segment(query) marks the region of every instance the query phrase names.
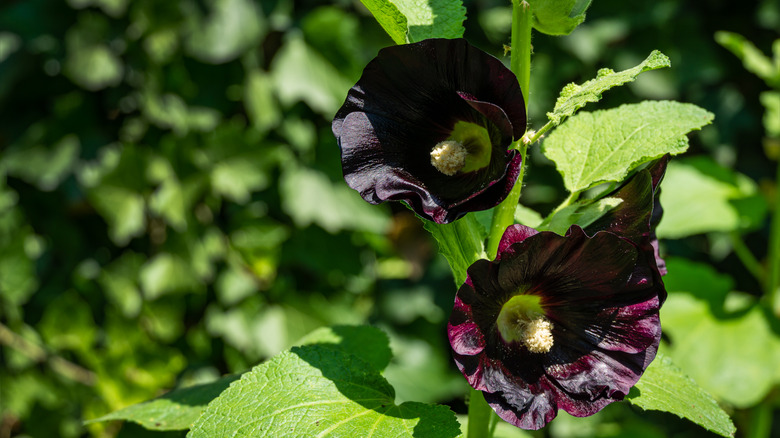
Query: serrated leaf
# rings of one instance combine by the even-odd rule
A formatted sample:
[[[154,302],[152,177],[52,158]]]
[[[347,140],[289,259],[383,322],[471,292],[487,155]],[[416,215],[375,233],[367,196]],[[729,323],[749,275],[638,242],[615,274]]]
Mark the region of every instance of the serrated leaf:
[[[635,80],[638,75],[644,72],[670,66],[670,59],[660,51],[654,50],[644,61],[635,67],[617,73],[610,69],[600,69],[597,77],[580,85],[573,83],[568,84],[561,92],[557,100],[553,111],[546,115],[557,126],[565,118],[570,116],[590,102],[600,101],[602,92]]]
[[[337,349],[356,356],[365,361],[377,371],[383,371],[389,363],[392,356],[388,336],[380,329],[369,326],[351,326],[339,325],[330,327],[322,327],[308,334],[299,340],[295,345],[319,345]]]
[[[688,144],[685,134],[709,124],[714,116],[698,106],[670,101],[646,101],[638,104],[623,105],[615,109],[581,113],[569,119],[551,134],[542,145],[543,153],[553,161],[563,177],[566,188],[572,192],[584,190],[603,182],[622,181],[632,169],[641,164],[668,154],[676,155],[687,150]]]
[[[192,438],[222,436],[245,437],[269,437],[288,436],[305,437],[370,436],[375,438],[388,437],[457,437],[460,433],[459,426],[453,413],[446,407],[411,402],[395,405],[393,388],[372,366],[354,356],[332,348],[314,345],[293,348],[256,367],[234,383],[210,404],[187,436]]]
[[[399,10],[407,19],[409,42],[417,42],[430,38],[461,38],[464,32],[463,23],[466,18],[466,9],[462,4],[461,0],[392,0]]]
[[[408,26],[406,18],[393,3],[388,0],[361,0],[364,6],[369,10],[380,25],[388,34],[396,44],[402,44],[406,43],[406,34]]]
[[[762,79],[771,87],[780,87],[780,64],[773,64],[772,60],[758,49],[753,43],[740,34],[724,31],[719,31],[715,33],[715,41],[730,51],[742,61],[744,68]]]
[[[708,232],[748,229],[761,225],[768,209],[766,202],[755,183],[749,178],[722,167],[708,157],[697,157],[669,163],[663,186],[676,189],[661,190],[660,201],[664,208],[664,215],[657,229],[657,235],[661,238],[681,238],[696,234]]]
[[[725,437],[733,437],[736,430],[728,414],[722,410],[713,397],[688,377],[664,355],[658,354],[639,381],[626,397],[627,401],[646,410],[656,410],[673,413],[681,418],[685,418],[713,432]]]
[[[429,221],[425,221],[424,226],[436,240],[439,246],[439,251],[448,261],[452,271],[456,285],[459,286],[465,282],[467,275],[467,268],[477,260],[487,257],[484,247],[484,242],[487,237],[487,232],[473,214],[468,214],[464,217],[449,224],[439,224]]]
[[[461,38],[464,32],[463,23],[466,18],[466,9],[459,0],[361,0],[397,45],[409,42],[416,42],[430,38]]]
[[[133,405],[94,419],[84,422],[88,424],[114,420],[124,420],[138,423],[147,429],[160,431],[169,430],[188,430],[202,413],[206,406],[221,393],[234,381],[238,379],[240,375],[229,375],[210,383],[173,390],[162,396],[155,399]]]

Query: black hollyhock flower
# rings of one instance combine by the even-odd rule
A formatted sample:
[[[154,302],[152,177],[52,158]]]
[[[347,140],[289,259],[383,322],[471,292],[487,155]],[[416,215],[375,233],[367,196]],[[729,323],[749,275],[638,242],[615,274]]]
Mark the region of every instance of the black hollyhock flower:
[[[659,185],[663,178],[671,156],[667,155],[650,164],[647,168],[640,171],[630,178],[625,184],[606,196],[623,200],[615,208],[585,228],[585,232],[589,235],[599,231],[608,231],[628,239],[655,256],[659,271],[664,276],[667,272],[665,262],[660,256],[658,242],[655,230],[662,217],[663,211],[659,199],[660,190]]]
[[[469,267],[466,283],[458,290],[448,326],[448,333],[456,363],[473,388],[483,391],[486,400],[502,419],[524,429],[540,429],[555,417],[559,408],[575,416],[591,416],[611,402],[623,399],[656,355],[661,335],[659,308],[666,294],[662,280],[652,256],[631,241],[610,232],[601,231],[589,236],[578,226],[572,226],[564,237],[548,231],[542,232],[520,225],[513,225],[503,235],[496,261],[479,260]]]
[[[344,176],[348,185],[359,192],[366,201],[376,204],[389,200],[405,201],[418,215],[439,223],[451,222],[471,211],[488,209],[498,204],[508,195],[519,173],[522,158],[509,146],[523,135],[526,127],[526,116],[523,98],[515,75],[496,58],[470,45],[463,39],[429,39],[417,43],[385,48],[367,65],[361,78],[350,90],[344,104],[334,117],[332,128],[340,146]]]

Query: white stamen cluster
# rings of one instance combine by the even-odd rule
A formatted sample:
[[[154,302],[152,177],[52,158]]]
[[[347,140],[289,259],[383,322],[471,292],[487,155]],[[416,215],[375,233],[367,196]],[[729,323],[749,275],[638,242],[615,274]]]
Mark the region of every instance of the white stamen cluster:
[[[550,351],[553,345],[552,324],[547,318],[540,316],[524,324],[521,342],[533,353],[545,353]]]
[[[448,176],[452,176],[465,166],[465,163],[468,153],[465,147],[459,142],[451,140],[447,140],[439,143],[435,146],[431,152],[431,164],[440,172]]]

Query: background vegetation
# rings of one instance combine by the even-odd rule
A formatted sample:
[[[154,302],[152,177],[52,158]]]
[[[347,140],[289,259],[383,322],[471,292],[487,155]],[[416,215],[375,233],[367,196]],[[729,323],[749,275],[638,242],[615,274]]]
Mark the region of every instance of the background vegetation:
[[[243,371],[288,347],[311,330],[324,325],[370,323],[388,332],[395,357],[384,374],[397,390],[397,401],[443,402],[463,414],[466,383],[452,363],[444,329],[455,291],[449,269],[418,220],[402,206],[370,206],[342,182],[338,149],[330,129],[331,118],[368,61],[392,42],[358,1],[220,0],[5,0],[0,7],[0,398],[0,437],[166,436],[129,423],[81,423],[170,390]],[[662,314],[674,360],[723,403],[742,433],[771,430],[780,437],[778,320],[750,305],[762,286],[739,255],[743,243],[765,264],[769,225],[764,213],[773,206],[776,163],[765,158],[780,147],[761,121],[766,111],[759,96],[770,87],[715,41],[716,30],[741,33],[769,55],[780,28],[780,4],[775,0],[754,2],[650,0],[594,0],[584,24],[567,37],[535,36],[529,112],[532,126],[539,129],[564,84],[591,79],[602,66],[620,70],[636,65],[655,48],[670,56],[673,68],[643,74],[634,84],[611,91],[590,110],[646,99],[673,99],[698,105],[715,114],[715,123],[692,137],[689,164],[723,183],[715,191],[689,191],[685,180],[663,186],[666,192],[691,193],[692,201],[738,206],[736,221],[705,207],[709,225],[680,232],[676,225],[660,230],[670,266],[670,301]],[[563,413],[540,436],[701,436],[708,432],[667,414],[653,414],[618,403],[595,417],[574,422]],[[466,39],[501,58],[509,41],[510,5],[502,0],[467,1]],[[535,147],[521,203],[545,214],[564,197],[559,175]]]

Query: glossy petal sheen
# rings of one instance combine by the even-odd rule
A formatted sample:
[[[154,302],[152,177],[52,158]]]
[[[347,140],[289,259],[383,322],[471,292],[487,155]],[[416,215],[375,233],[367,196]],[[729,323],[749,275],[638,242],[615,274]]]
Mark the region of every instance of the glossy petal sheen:
[[[484,392],[486,400],[503,419],[523,429],[539,429],[552,420],[560,408],[575,416],[592,415],[611,402],[623,399],[655,356],[661,335],[658,312],[665,290],[654,259],[632,242],[613,233],[601,231],[589,236],[579,227],[573,226],[565,237],[516,225],[506,230],[496,261],[479,260],[469,268],[467,281],[457,292],[454,308],[448,326],[448,333],[457,365],[472,386]],[[547,353],[532,353],[520,342],[506,342],[499,332],[496,321],[503,305],[519,292],[539,296],[544,315],[552,324],[553,345]]]
[[[508,147],[525,132],[526,120],[524,101],[515,76],[497,59],[468,44],[465,40],[430,39],[417,43],[385,48],[366,67],[360,79],[349,92],[345,102],[334,118],[332,128],[341,149],[342,166],[346,182],[368,202],[375,203],[391,200],[404,201],[420,216],[441,223],[451,222],[469,212],[493,207],[507,196],[519,173],[521,157]],[[490,137],[491,151],[489,164],[481,169],[448,176],[432,167],[430,154],[436,144],[447,139],[458,122],[468,122],[484,128]]]

